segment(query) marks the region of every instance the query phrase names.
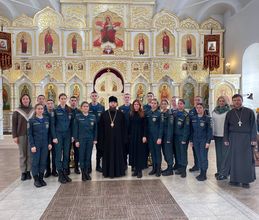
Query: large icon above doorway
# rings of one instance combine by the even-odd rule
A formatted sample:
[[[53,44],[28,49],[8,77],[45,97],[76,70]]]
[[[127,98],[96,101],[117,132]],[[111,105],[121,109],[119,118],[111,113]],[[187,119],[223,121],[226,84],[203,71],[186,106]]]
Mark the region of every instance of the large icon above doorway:
[[[95,78],[94,81],[94,89],[99,95],[101,101],[102,99],[102,102],[107,108],[108,104],[108,97],[112,95],[117,97],[120,105],[122,99],[122,95],[124,91],[124,82],[122,76],[117,70],[110,68],[106,68],[97,73]]]

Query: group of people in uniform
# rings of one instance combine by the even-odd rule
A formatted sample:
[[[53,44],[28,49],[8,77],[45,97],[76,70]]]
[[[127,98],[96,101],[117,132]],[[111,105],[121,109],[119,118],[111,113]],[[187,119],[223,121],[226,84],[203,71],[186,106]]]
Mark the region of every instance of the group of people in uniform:
[[[29,95],[25,94],[20,98],[20,106],[13,113],[12,127],[14,140],[19,146],[20,158],[21,180],[31,179],[31,170],[35,187],[41,187],[46,185],[45,179],[51,175],[57,176],[60,183],[64,184],[72,181],[70,177],[70,160],[71,148],[74,152],[74,172],[82,175],[82,181],[91,180],[92,164],[92,154],[93,146],[96,146],[96,171],[101,172],[103,176],[112,178],[124,176],[129,164],[133,175],[140,179],[143,175],[142,171],[151,165],[153,169],[147,174],[158,176],[168,176],[176,174],[183,178],[187,177],[188,151],[188,146],[192,148],[194,160],[194,166],[190,168],[189,172],[200,171],[196,178],[199,182],[207,180],[208,158],[208,152],[211,141],[215,141],[217,169],[215,176],[217,180],[225,180],[230,174],[230,184],[234,186],[241,186],[249,189],[249,183],[255,181],[255,167],[253,157],[253,148],[256,144],[256,134],[255,117],[253,111],[242,105],[243,98],[238,93],[232,97],[233,106],[232,110],[223,96],[219,97],[217,104],[211,115],[202,102],[202,97],[198,96],[194,97],[194,108],[187,112],[185,108],[185,100],[174,96],[171,100],[163,99],[160,104],[152,92],[147,93],[147,104],[143,105],[141,101],[137,99],[130,103],[130,94],[124,93],[124,104],[118,107],[118,99],[113,96],[109,97],[109,107],[107,111],[98,101],[98,95],[94,90],[91,94],[91,103],[83,101],[78,109],[77,97],[73,96],[68,99],[71,106],[67,106],[68,98],[64,92],[59,95],[59,104],[55,109],[53,100],[45,100],[45,95],[38,95],[37,102],[33,110]],[[162,159],[163,157],[167,165],[167,169],[161,170]]]

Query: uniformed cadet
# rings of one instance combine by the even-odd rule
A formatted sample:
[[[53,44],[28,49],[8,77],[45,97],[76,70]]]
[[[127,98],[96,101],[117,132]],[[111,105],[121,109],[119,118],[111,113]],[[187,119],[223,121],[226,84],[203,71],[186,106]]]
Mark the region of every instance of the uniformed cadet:
[[[188,113],[184,110],[185,105],[185,101],[183,99],[179,99],[178,102],[178,109],[174,114],[174,132],[173,139],[176,152],[176,157],[177,161],[176,161],[178,168],[177,166],[177,171],[174,173],[177,175],[181,175],[182,179],[186,177],[187,158],[187,154],[188,144],[190,133],[190,121]]]
[[[98,93],[94,91],[91,93],[91,97],[92,101],[89,105],[89,113],[94,114],[96,118],[97,122],[97,126],[100,120],[101,115],[105,110],[104,106],[99,103],[98,102]],[[102,172],[101,161],[101,160],[103,156],[102,148],[97,142],[96,147],[96,171],[101,172]],[[91,173],[91,169],[92,171],[91,164],[89,169]],[[98,140],[98,137],[97,138]]]
[[[76,115],[76,117],[74,121],[74,132],[75,144],[78,149],[79,147],[79,156],[80,166],[82,174],[82,181],[91,180],[91,176],[89,174],[89,168],[91,163],[91,159],[93,146],[95,144],[97,144],[97,123],[95,115],[91,114],[89,114],[89,106],[88,102],[82,102],[81,107],[81,109],[82,113]]]
[[[146,103],[143,107],[144,112],[146,113],[150,111],[151,109],[151,103],[154,98],[154,94],[152,92],[148,92],[147,95],[147,105]]]
[[[56,156],[55,155],[55,146],[52,142],[52,149],[49,151],[48,152],[47,163],[46,172],[44,176],[46,178],[47,178],[51,175],[55,176],[56,178],[58,175],[56,169],[56,165],[55,160]],[[47,108],[47,111],[44,110],[44,114],[43,112],[44,117],[48,117],[50,121],[51,119],[51,114],[54,110],[54,101],[52,99],[48,99],[46,104]],[[51,132],[50,135],[51,140],[53,140],[52,136],[51,138]],[[50,155],[51,153],[51,157]]]
[[[164,99],[161,102],[160,108],[161,112],[161,116],[163,123],[163,129],[162,146],[162,150],[165,160],[167,163],[167,169],[163,170],[162,173],[163,176],[167,176],[172,175],[174,174],[173,169],[173,133],[174,121],[174,117],[172,113],[168,108],[169,104],[168,100]]]
[[[163,131],[163,124],[161,116],[161,113],[158,108],[158,100],[154,98],[151,103],[151,110],[145,115],[147,132],[146,131],[149,149],[151,153],[152,161],[153,165],[152,163],[153,168],[149,175],[154,175],[155,173],[157,177],[161,176],[161,164],[162,160],[161,151],[161,147]]]
[[[46,102],[45,98],[46,99],[44,95],[41,94],[37,96],[37,104],[42,104],[44,107],[44,111],[43,115],[45,116],[47,113],[47,109]]]
[[[173,96],[171,100],[171,104],[170,108],[171,114],[172,112],[173,116],[178,109],[178,101],[179,97],[175,96]],[[176,162],[177,161],[176,154],[176,148],[174,144],[174,141],[173,143],[173,158],[174,164],[173,169],[176,170],[177,170],[177,166],[178,166]]]
[[[44,182],[43,177],[46,167],[46,163],[48,154],[48,150],[50,150],[52,146],[50,145],[51,141],[49,137],[50,127],[49,118],[43,116],[44,108],[45,107],[41,104],[36,104],[35,107],[35,115],[29,120],[28,125],[28,136],[29,144],[32,154],[32,173],[34,180],[34,184],[36,187],[40,187],[45,186],[47,185],[45,181]]]
[[[177,106],[178,97],[177,96],[173,96],[171,100],[171,104],[170,108],[173,113],[176,111],[177,111],[178,107]]]
[[[205,110],[203,104],[199,102],[196,106],[197,115],[192,117],[191,120],[191,131],[190,142],[190,146],[194,147],[197,154],[198,164],[199,164],[200,174],[195,178],[199,181],[203,181],[207,179],[206,173],[208,168],[208,151],[209,147],[212,137],[212,129],[211,118],[207,115],[205,114]]]
[[[56,165],[58,172],[59,177],[58,182],[65,183],[73,181],[68,177],[69,159],[69,155],[70,147],[72,140],[71,136],[72,132],[72,111],[70,107],[66,105],[67,100],[67,96],[64,92],[59,95],[59,99],[60,105],[57,106],[57,107],[53,112],[51,116],[51,123],[52,129],[51,129],[53,141],[56,145],[55,144],[56,161]]]
[[[151,109],[151,103],[154,97],[154,93],[150,92],[148,92],[147,95],[147,104],[143,105],[144,114],[146,115]],[[146,153],[145,154],[145,160],[147,165],[146,168],[149,168],[147,167],[152,165],[152,160],[150,154],[149,148],[147,144],[145,144]]]
[[[129,93],[125,93],[124,96],[124,104],[119,107],[118,109],[122,112],[124,113],[125,117],[125,122],[127,130],[128,130],[129,124],[129,119],[131,107],[130,99],[130,95]],[[125,168],[126,170],[128,166],[127,157],[128,159],[129,149],[128,143],[129,145],[128,140],[126,143],[124,155],[125,164]]]
[[[200,96],[195,96],[194,101],[194,108],[193,108],[189,111],[189,115],[190,119],[195,116],[197,115],[196,106],[198,103],[202,103],[202,97]],[[188,170],[191,172],[194,172],[199,170],[198,158],[197,157],[196,152],[194,147],[192,148],[193,152],[194,162],[194,166]],[[206,108],[205,110],[205,114],[208,115],[209,115],[209,112]]]
[[[77,107],[77,97],[75,96],[71,96],[69,101],[70,103],[70,107],[72,111],[72,119],[75,119],[76,115],[81,113],[81,112]],[[70,146],[73,146],[74,154],[74,162],[75,168],[74,166],[74,171],[76,174],[80,174],[80,172],[78,167],[79,159],[79,149],[75,146],[75,142],[73,141],[72,145]],[[72,130],[72,135],[74,141],[74,134],[74,133]],[[74,124],[73,120],[72,122],[71,121],[72,125]],[[70,150],[70,155],[71,153],[71,148]]]

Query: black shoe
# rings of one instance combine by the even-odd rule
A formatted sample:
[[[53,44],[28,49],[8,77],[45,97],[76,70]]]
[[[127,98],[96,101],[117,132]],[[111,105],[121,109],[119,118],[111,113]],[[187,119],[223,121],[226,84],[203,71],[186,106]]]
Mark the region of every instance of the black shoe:
[[[214,175],[217,180],[218,176],[220,176],[220,175],[218,172],[214,174]]]
[[[199,171],[199,168],[198,167],[194,165],[193,167],[189,169],[189,172],[192,172]]]
[[[81,169],[82,177],[82,181],[86,181],[87,179],[86,178],[86,174],[85,169]]]
[[[26,179],[26,173],[22,173],[21,176],[21,181],[25,181]]]
[[[178,170],[178,166],[176,165],[174,165],[173,168],[173,170]]]
[[[207,179],[206,174],[206,172],[205,171],[201,171],[200,175],[195,178],[199,181],[205,181]]]
[[[170,169],[169,167],[166,171],[165,169],[163,173],[162,171],[162,176],[167,176],[174,175],[174,172],[172,168]]]
[[[57,174],[56,170],[52,170],[52,174],[51,172],[52,176],[57,177],[58,177],[58,172]]]
[[[250,188],[250,184],[248,183],[243,183],[242,186],[244,188],[248,188],[246,189]]]
[[[72,180],[65,172],[63,175],[67,183],[68,182],[72,182]]]
[[[43,179],[44,173],[39,173],[39,180],[42,186],[46,186],[47,184]]]
[[[96,171],[100,172],[101,174],[102,172],[102,168],[99,166],[97,166],[96,169]]]
[[[175,172],[176,175],[181,175],[182,174],[182,170],[181,169],[177,169]]]
[[[143,174],[142,176],[142,171],[138,171],[137,178],[142,178]]]
[[[229,185],[239,187],[240,185],[241,184],[237,182],[233,182],[231,181],[230,180]]]
[[[65,180],[64,175],[62,171],[58,171],[58,181],[63,184],[67,183],[66,178]]]
[[[28,172],[27,170],[26,175],[26,179],[28,180],[32,179],[32,177],[29,170]]]
[[[44,178],[47,178],[51,176],[51,172],[50,171],[46,171],[45,176],[44,174]]]
[[[70,176],[70,169],[68,168],[69,169],[64,169],[63,173],[68,176],[69,174]]]
[[[160,177],[161,175],[161,166],[157,166],[156,171],[156,175],[155,173],[156,177]]]
[[[182,170],[181,177],[181,178],[185,178],[187,174],[186,175],[186,170],[184,170],[183,172]]]
[[[220,175],[215,179],[219,180],[223,180],[227,179],[227,177],[223,175]]]
[[[75,166],[74,172],[77,174],[80,174],[80,172],[78,168],[78,166]]]
[[[40,181],[39,182],[39,177],[40,176],[37,175],[33,176],[34,180],[34,186],[38,188],[41,187],[42,187],[42,185]]]
[[[138,172],[135,170],[132,175],[134,177],[138,175]]]
[[[154,165],[152,169],[148,174],[149,175],[154,175],[156,172],[156,167]]]
[[[89,173],[87,172],[85,173],[86,177],[86,180],[91,180],[92,179]]]
[[[135,167],[131,167],[131,171],[134,172],[135,171]]]

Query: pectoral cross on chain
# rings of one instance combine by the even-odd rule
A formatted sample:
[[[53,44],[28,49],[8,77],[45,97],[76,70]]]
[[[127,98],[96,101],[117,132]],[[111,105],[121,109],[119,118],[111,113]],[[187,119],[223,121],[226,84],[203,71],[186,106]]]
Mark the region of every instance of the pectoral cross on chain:
[[[242,123],[239,119],[238,124],[240,128],[242,125]]]

